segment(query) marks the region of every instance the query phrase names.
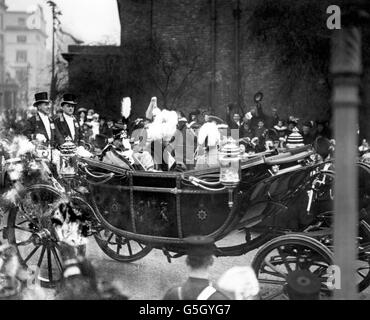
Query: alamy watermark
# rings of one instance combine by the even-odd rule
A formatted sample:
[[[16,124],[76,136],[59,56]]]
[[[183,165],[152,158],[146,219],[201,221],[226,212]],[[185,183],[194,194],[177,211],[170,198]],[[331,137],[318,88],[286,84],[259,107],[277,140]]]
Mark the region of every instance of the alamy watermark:
[[[341,10],[339,6],[337,5],[331,5],[327,7],[326,13],[330,15],[328,16],[326,24],[328,29],[333,30],[341,29]]]
[[[340,290],[341,288],[341,274],[340,267],[336,265],[330,265],[326,270],[326,274],[322,276],[327,279],[328,280],[322,283],[330,290]]]

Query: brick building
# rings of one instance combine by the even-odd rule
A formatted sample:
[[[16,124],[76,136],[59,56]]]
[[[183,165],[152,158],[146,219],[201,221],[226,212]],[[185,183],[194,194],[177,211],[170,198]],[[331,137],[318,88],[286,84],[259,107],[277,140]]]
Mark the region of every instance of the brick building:
[[[77,95],[79,107],[84,107],[88,109],[92,108],[100,114],[107,116],[112,116],[116,117],[119,113],[122,88],[120,87],[121,69],[121,50],[119,46],[98,46],[76,45],[68,45],[68,52],[62,54],[63,58],[68,62],[69,86],[69,90]]]
[[[301,117],[316,117],[320,110],[326,108],[328,104],[327,90],[322,86],[322,79],[303,78],[288,95],[283,93],[284,75],[277,71],[274,65],[274,61],[276,53],[272,48],[266,49],[251,37],[248,28],[248,23],[255,0],[117,0],[121,23],[121,46],[125,57],[125,47],[129,42],[140,40],[144,42],[149,38],[163,41],[170,46],[191,42],[202,54],[206,63],[206,69],[203,74],[202,80],[191,94],[187,95],[178,103],[178,107],[187,110],[199,107],[207,107],[223,117],[226,105],[233,102],[247,110],[253,105],[253,95],[258,91],[262,91],[265,97],[264,106],[268,112],[272,106],[278,107],[280,113],[285,115],[292,113]],[[156,93],[160,101],[160,91]],[[144,98],[148,99],[150,95],[146,94]]]
[[[216,114],[224,118],[227,104],[233,103],[245,112],[254,104],[253,97],[257,91],[262,91],[264,95],[263,105],[266,112],[270,112],[271,107],[277,107],[281,116],[292,114],[301,118],[313,119],[326,117],[329,104],[329,92],[326,80],[318,75],[299,74],[298,80],[287,90],[285,71],[276,67],[277,55],[282,55],[274,46],[257,40],[251,35],[249,22],[258,0],[117,0],[121,26],[121,45],[116,47],[103,46],[98,50],[98,46],[84,46],[81,50],[74,46],[70,47],[66,56],[69,63],[69,77],[72,91],[81,82],[104,76],[100,71],[94,73],[95,67],[89,69],[94,75],[87,80],[77,74],[83,64],[96,66],[109,67],[109,76],[106,82],[112,82],[112,86],[92,92],[83,92],[82,104],[93,105],[97,109],[109,109],[109,113],[118,114],[120,98],[130,96],[133,102],[133,112],[135,116],[143,116],[151,96],[157,96],[160,106],[182,110],[186,113],[198,108],[212,110]],[[95,85],[102,87],[101,83],[90,83],[89,88]],[[105,55],[112,58],[105,60]],[[109,66],[105,61],[111,61]],[[102,105],[99,101],[105,101]]]

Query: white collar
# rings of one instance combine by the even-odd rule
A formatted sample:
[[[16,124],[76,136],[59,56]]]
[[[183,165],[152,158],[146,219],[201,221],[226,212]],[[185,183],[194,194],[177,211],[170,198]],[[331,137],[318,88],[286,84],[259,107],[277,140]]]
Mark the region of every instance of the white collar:
[[[49,116],[44,114],[45,113],[39,112],[38,111],[38,116],[39,114],[40,118],[44,119],[48,119],[49,121]]]
[[[74,116],[73,115],[71,116],[65,113],[63,113],[63,116],[67,119],[74,119]]]

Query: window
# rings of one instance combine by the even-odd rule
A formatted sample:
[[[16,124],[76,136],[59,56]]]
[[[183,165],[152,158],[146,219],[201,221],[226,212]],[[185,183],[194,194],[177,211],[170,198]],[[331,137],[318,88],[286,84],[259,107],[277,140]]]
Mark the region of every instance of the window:
[[[0,35],[0,52],[2,53],[4,50],[4,37],[1,33]]]
[[[24,50],[20,51],[17,51],[16,54],[16,62],[21,63],[27,62],[27,51],[23,51]]]
[[[23,35],[18,35],[17,38],[17,42],[20,43],[26,43],[27,41],[27,36]]]
[[[16,80],[21,84],[25,84],[23,83],[27,80],[28,74],[27,68],[20,68],[22,69],[17,69],[16,72]]]
[[[24,18],[18,18],[18,25],[21,26],[26,26],[26,19]]]

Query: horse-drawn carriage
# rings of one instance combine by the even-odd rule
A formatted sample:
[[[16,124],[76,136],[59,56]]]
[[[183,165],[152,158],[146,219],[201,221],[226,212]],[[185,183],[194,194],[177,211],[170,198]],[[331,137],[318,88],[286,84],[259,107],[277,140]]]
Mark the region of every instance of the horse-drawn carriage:
[[[192,235],[201,235],[214,238],[217,242],[237,230],[245,233],[244,242],[227,247],[217,246],[216,256],[238,256],[261,247],[254,259],[253,265],[261,282],[268,285],[262,294],[275,296],[285,288],[287,274],[298,268],[309,270],[322,279],[322,294],[330,294],[324,279],[328,268],[332,263],[330,219],[333,172],[327,169],[329,162],[320,161],[315,150],[306,147],[295,149],[257,154],[242,159],[229,148],[221,165],[205,169],[180,172],[159,172],[136,170],[128,162],[118,166],[89,158],[77,158],[70,171],[58,182],[30,186],[22,191],[21,201],[10,208],[4,236],[9,242],[17,247],[21,262],[26,266],[36,265],[39,269],[39,279],[46,285],[52,285],[59,281],[62,267],[57,240],[51,231],[50,206],[67,192],[74,206],[90,217],[92,233],[101,249],[109,256],[117,261],[130,262],[143,258],[153,249],[162,250],[169,261],[186,253],[185,237]],[[368,286],[370,279],[369,269],[368,238],[364,237],[360,245],[359,260],[362,264],[358,271],[364,276],[358,281],[361,290]],[[367,198],[367,180],[370,170],[368,165],[361,164],[362,185],[361,196]],[[360,225],[360,230],[367,231],[368,223],[364,217]],[[366,210],[367,205],[363,204],[360,209]],[[277,285],[278,290],[270,290]]]

